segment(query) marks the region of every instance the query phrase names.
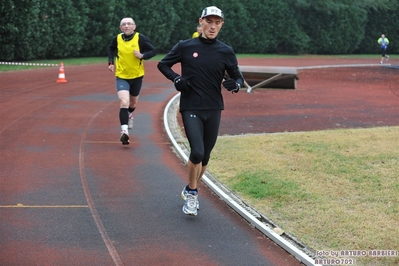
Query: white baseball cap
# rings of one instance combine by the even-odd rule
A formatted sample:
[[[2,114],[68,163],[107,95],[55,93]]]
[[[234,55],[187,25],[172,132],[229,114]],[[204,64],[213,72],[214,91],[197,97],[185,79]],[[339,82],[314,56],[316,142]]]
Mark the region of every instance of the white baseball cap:
[[[202,18],[213,15],[216,16],[217,16],[223,19],[224,18],[223,13],[220,9],[215,6],[208,6],[210,7],[206,7],[202,12],[201,18]]]

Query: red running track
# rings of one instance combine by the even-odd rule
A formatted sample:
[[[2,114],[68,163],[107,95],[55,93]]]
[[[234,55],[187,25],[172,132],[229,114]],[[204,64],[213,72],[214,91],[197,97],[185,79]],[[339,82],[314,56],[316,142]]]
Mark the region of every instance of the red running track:
[[[163,109],[170,98],[176,93],[171,84],[156,70],[156,62],[146,62],[147,73],[136,114],[131,144],[123,147],[119,141],[118,103],[114,90],[114,78],[104,65],[82,66],[65,66],[66,84],[56,84],[58,69],[52,68],[17,72],[1,73],[0,108],[0,149],[1,153],[0,200],[0,265],[185,265],[188,261],[194,265],[300,265],[294,258],[250,226],[204,186],[200,187],[201,210],[197,217],[185,216],[181,210],[180,190],[186,182],[185,167],[172,150],[162,125]],[[316,130],[330,128],[393,126],[399,124],[399,70],[379,67],[321,69],[300,71],[297,90],[255,90],[249,94],[243,91],[235,95],[225,92],[226,109],[223,113],[220,134],[237,134],[271,132]],[[322,58],[308,59],[241,59],[239,65],[300,66],[328,64],[373,64],[375,60],[326,60]]]

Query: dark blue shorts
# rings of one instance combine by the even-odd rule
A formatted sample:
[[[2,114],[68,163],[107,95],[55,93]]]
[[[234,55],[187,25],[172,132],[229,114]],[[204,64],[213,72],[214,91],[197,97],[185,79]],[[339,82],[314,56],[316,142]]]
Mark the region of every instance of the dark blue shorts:
[[[116,77],[116,90],[119,91],[124,90],[128,90],[131,96],[138,96],[140,93],[142,85],[143,79],[143,77],[141,77],[134,79],[123,79]]]

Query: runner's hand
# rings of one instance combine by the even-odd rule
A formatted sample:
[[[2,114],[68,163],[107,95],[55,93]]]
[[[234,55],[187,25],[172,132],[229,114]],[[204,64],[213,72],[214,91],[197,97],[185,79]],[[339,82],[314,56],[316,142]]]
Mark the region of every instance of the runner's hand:
[[[223,83],[223,86],[229,91],[234,92],[232,93],[237,93],[239,91],[240,87],[240,86],[235,80],[231,78],[227,78]]]
[[[188,80],[187,79],[180,76],[179,76],[174,79],[174,83],[176,90],[181,92],[184,91],[188,91],[190,87],[190,84]]]

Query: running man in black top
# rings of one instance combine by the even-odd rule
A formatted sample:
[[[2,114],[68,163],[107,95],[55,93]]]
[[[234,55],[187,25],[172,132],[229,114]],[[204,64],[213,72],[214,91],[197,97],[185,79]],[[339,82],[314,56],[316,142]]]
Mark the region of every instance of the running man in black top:
[[[181,194],[185,201],[183,212],[189,215],[196,215],[199,208],[197,184],[205,171],[213,148],[217,139],[221,115],[224,105],[221,85],[229,91],[237,93],[243,84],[243,78],[239,70],[236,56],[232,48],[217,39],[218,34],[224,23],[224,17],[222,11],[213,5],[204,9],[198,23],[204,28],[202,33],[199,37],[178,42],[172,49],[158,64],[158,68],[166,78],[174,82],[176,90],[180,91],[180,111],[185,131],[191,149],[187,167],[188,171],[189,183],[184,188]],[[172,66],[181,62],[181,76],[172,70]],[[229,77],[225,77],[226,71]]]

